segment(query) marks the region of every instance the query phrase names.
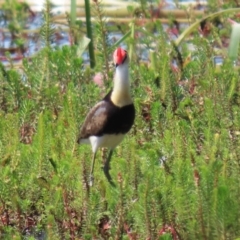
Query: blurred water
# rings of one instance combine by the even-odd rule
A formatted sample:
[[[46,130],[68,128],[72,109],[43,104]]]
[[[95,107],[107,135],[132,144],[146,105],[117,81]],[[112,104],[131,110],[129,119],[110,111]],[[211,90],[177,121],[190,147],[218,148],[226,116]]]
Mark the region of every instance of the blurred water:
[[[22,57],[30,57],[37,52],[43,47],[43,43],[40,38],[39,33],[33,32],[26,34],[25,38],[24,47],[24,54],[17,51],[10,54],[13,62],[20,62]],[[40,29],[43,24],[43,15],[41,12],[44,7],[45,1],[36,1],[32,2],[28,0],[31,6],[31,10],[36,11],[34,16],[31,14],[27,20],[24,29],[31,30]],[[8,57],[6,57],[6,53],[3,49],[13,48],[12,49],[17,47],[16,43],[9,32],[0,30],[0,47],[2,50],[0,53],[0,59],[3,64],[8,64]],[[52,47],[60,47],[66,45],[70,45],[70,40],[69,33],[65,30],[61,30],[63,26],[56,24],[55,26],[56,32],[52,41]],[[52,11],[53,15],[57,15],[63,13],[70,8],[70,1],[64,0],[60,2],[56,0],[52,0],[54,6]],[[140,41],[140,45],[138,49],[138,53],[142,61],[149,61],[149,49],[152,46],[148,46]],[[123,35],[119,32],[109,32],[108,37],[111,45],[112,44],[119,40]],[[206,6],[207,1],[178,0],[178,3],[186,5],[190,3],[193,4],[203,4],[203,6]],[[174,0],[165,0],[165,3],[163,9],[176,9],[176,5]],[[3,19],[4,12],[0,11],[0,24],[1,28],[6,29],[8,28],[9,22]],[[168,34],[170,40],[174,40],[179,36],[171,32]],[[84,62],[88,63],[89,59],[86,51],[83,55]],[[186,24],[179,24],[180,32],[189,25]],[[217,65],[221,61],[221,57],[217,57],[214,61]],[[169,25],[163,24],[164,31],[168,31]],[[126,1],[126,7],[130,2],[132,3],[134,1]],[[125,48],[127,47],[124,43],[120,45]],[[153,33],[156,35],[157,33]]]
[[[208,0],[164,0],[165,6],[166,9],[172,9],[176,8],[176,3],[181,5],[198,4],[202,4],[206,5]],[[54,12],[57,13],[65,13],[66,11],[70,12],[70,8],[71,0],[60,0],[62,1],[56,0],[51,0],[51,1],[55,7],[54,8]],[[31,7],[33,11],[42,11],[45,5],[45,0],[37,0],[39,1],[33,0],[25,0]],[[119,6],[124,7],[124,4],[127,8],[128,5],[139,3],[141,1],[133,1],[131,0],[119,1],[116,0],[112,2],[114,6],[112,7]],[[76,0],[76,6],[83,5],[83,0]],[[148,0],[149,4],[153,3],[157,2],[153,0]]]

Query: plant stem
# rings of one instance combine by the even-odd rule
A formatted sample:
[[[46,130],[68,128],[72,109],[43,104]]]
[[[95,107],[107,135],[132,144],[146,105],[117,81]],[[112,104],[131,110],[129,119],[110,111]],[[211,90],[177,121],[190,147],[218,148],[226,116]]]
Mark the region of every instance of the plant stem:
[[[90,6],[89,0],[85,0],[85,9],[86,19],[87,33],[87,37],[91,40],[88,46],[89,50],[90,62],[90,67],[93,68],[95,67],[95,62],[94,49],[92,33],[91,19]]]
[[[129,53],[129,57],[132,62],[133,59],[134,45],[135,45],[134,42],[135,28],[135,24],[133,21],[131,24],[131,41]]]
[[[71,23],[74,24],[75,24],[76,18],[76,0],[71,0]]]
[[[106,40],[107,38],[107,32],[105,27],[105,23],[103,19],[103,15],[101,10],[101,6],[99,2],[97,0],[96,3],[96,9],[98,17],[98,23],[100,28],[100,32],[102,41],[102,48],[104,59],[106,71],[106,75],[104,76],[104,80],[108,79],[109,74],[109,70],[108,53],[108,48]]]

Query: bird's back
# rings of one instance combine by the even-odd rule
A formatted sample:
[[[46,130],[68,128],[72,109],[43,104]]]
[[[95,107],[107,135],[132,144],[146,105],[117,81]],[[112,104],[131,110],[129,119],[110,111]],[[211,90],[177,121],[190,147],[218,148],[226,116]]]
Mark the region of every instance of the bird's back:
[[[113,104],[110,98],[111,92],[105,96],[106,97],[92,108],[88,114],[82,127],[78,139],[79,144],[82,139],[86,139],[92,136],[102,136],[106,134],[111,134],[115,135],[120,134],[126,134],[131,128],[134,122],[135,116],[135,109],[133,103],[122,107],[118,107]]]

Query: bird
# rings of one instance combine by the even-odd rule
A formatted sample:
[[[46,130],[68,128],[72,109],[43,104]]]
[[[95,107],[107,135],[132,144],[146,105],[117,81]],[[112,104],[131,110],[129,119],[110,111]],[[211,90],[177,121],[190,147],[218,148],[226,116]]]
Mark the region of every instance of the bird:
[[[113,87],[101,101],[91,108],[86,117],[81,127],[77,140],[78,144],[84,143],[91,144],[93,154],[90,175],[90,180],[89,185],[92,186],[94,181],[94,168],[97,150],[104,147],[109,149],[109,153],[103,167],[103,171],[109,183],[113,186],[115,185],[109,172],[111,159],[114,149],[123,141],[124,137],[130,130],[134,123],[135,117],[135,109],[130,90],[129,69],[129,57],[126,50],[120,47],[119,47],[114,51],[113,58],[115,66],[115,71]]]

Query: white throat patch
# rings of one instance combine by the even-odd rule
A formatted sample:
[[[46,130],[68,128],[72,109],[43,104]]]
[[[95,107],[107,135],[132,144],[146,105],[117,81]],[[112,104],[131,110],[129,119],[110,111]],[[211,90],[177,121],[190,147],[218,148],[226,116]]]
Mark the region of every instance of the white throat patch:
[[[116,73],[114,79],[114,86],[113,91],[111,97],[111,99],[115,106],[122,107],[133,103],[132,102],[130,91],[130,86],[128,68],[128,63],[124,63],[124,64],[118,66],[116,70]]]

